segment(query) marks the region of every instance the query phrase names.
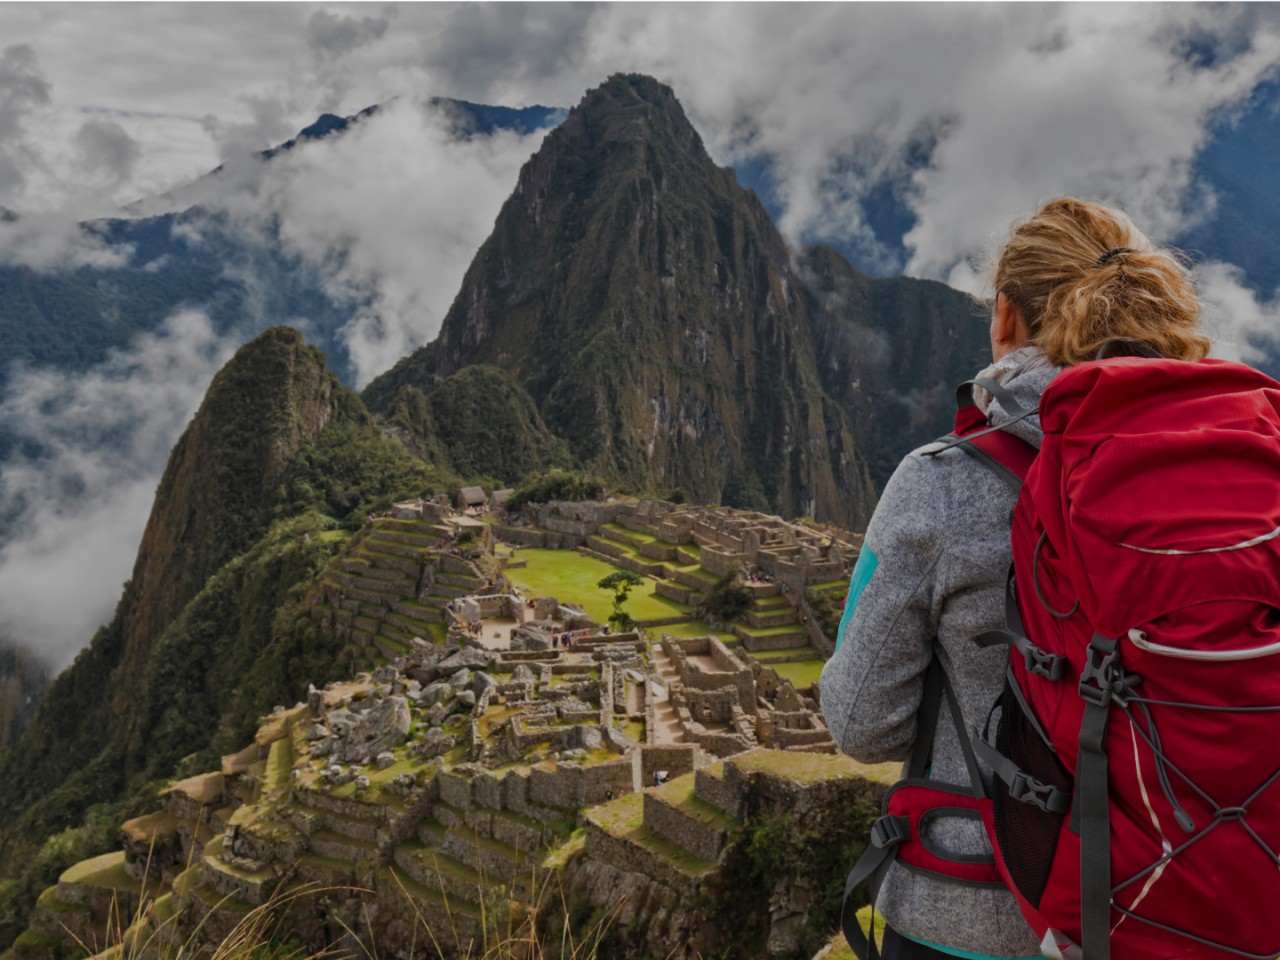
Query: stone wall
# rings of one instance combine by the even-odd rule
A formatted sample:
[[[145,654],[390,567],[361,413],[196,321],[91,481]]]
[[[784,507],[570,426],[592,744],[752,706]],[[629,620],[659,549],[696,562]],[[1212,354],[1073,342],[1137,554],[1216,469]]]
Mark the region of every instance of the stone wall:
[[[511,545],[548,549],[573,549],[581,542],[581,538],[532,527],[525,527],[502,524],[492,525],[493,534],[501,541]]]
[[[695,746],[691,744],[669,745],[648,744],[640,748],[640,783],[646,786],[652,784],[655,771],[664,770],[668,772],[671,778],[693,771],[695,764]]]
[[[664,635],[661,641],[662,648],[671,659],[688,694],[695,690],[704,691],[717,691],[729,688],[735,691],[734,702],[750,712],[755,713],[756,688],[751,666],[738,660],[719,639],[714,637],[682,638]],[[689,656],[709,656],[720,672],[708,672],[689,660]],[[724,720],[717,722],[727,722],[727,711]]]
[[[645,826],[701,860],[715,862],[723,849],[727,838],[725,832],[686,815],[676,808],[661,800],[655,792],[649,791],[643,795],[643,819]]]
[[[529,800],[544,806],[570,810],[596,804],[632,791],[633,787],[632,761],[628,758],[620,759],[590,766],[581,766],[573,762],[563,761],[548,769],[540,765],[531,769],[529,785]]]
[[[719,576],[735,573],[751,562],[751,558],[746,554],[730,550],[722,550],[708,545],[703,547],[701,554],[701,564],[703,568]]]

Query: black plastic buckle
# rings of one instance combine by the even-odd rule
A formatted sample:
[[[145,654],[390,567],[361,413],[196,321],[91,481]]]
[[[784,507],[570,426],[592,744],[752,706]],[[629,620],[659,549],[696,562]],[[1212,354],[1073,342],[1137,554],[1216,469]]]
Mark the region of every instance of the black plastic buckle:
[[[1128,674],[1115,662],[1120,658],[1118,649],[1107,652],[1097,646],[1096,639],[1088,646],[1088,657],[1080,677],[1079,688],[1080,696],[1089,704],[1104,707],[1108,707],[1112,700],[1123,707],[1128,703],[1126,695],[1142,682],[1142,675]]]
[[[1048,653],[1032,644],[1027,644],[1022,651],[1026,670],[1030,673],[1047,679],[1051,681],[1060,681],[1064,675],[1066,661],[1064,657]]]
[[[906,818],[887,815],[879,818],[872,826],[870,833],[870,840],[872,845],[877,848],[883,848],[897,845],[909,839],[909,833]]]
[[[1088,647],[1086,661],[1080,677],[1079,686],[1080,696],[1092,705],[1104,707],[1108,706],[1113,696],[1114,666],[1118,658],[1118,651],[1114,648],[1108,652],[1098,647],[1095,639]]]
[[[1051,785],[1039,781],[1019,770],[1008,787],[1011,798],[1039,808],[1043,811],[1064,814],[1067,809],[1067,795]]]

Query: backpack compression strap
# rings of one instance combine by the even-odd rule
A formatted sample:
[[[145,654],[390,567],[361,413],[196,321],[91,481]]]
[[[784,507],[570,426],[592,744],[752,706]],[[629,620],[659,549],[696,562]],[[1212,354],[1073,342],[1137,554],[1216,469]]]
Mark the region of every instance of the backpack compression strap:
[[[1007,389],[994,381],[983,377],[961,384],[956,390],[957,412],[953,433],[942,439],[943,446],[924,455],[932,457],[957,447],[989,468],[1018,494],[1038,451],[1034,446],[1004,430],[1007,426],[1036,414],[1037,408],[1026,409]],[[974,386],[983,388],[999,401],[1003,409],[1014,418],[1008,423],[993,427],[974,400],[973,391]]]

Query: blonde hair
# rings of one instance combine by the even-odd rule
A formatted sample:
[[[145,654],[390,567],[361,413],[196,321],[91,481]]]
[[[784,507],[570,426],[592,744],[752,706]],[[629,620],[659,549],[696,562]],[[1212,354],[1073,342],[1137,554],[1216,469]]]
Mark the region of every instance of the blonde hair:
[[[994,286],[1020,308],[1030,331],[1032,343],[1040,347],[1054,365],[1065,366],[1093,359],[1108,339],[1138,340],[1169,359],[1200,360],[1210,351],[1210,340],[1199,331],[1201,306],[1184,259],[1173,251],[1153,246],[1124,213],[1100,204],[1061,197],[1046,204],[1038,213],[1014,229],[995,266]]]

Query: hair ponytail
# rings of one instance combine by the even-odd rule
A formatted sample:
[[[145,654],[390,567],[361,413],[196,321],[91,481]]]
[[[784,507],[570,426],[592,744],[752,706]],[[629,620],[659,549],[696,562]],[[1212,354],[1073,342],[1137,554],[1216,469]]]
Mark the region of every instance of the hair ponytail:
[[[995,286],[1021,308],[1033,341],[1054,365],[1065,366],[1094,358],[1103,344],[1112,339],[1138,340],[1169,359],[1199,360],[1208,354],[1211,341],[1198,330],[1201,308],[1189,270],[1181,257],[1171,250],[1155,247],[1122,212],[1101,205],[1069,198],[1055,200],[1014,230],[996,265]]]

